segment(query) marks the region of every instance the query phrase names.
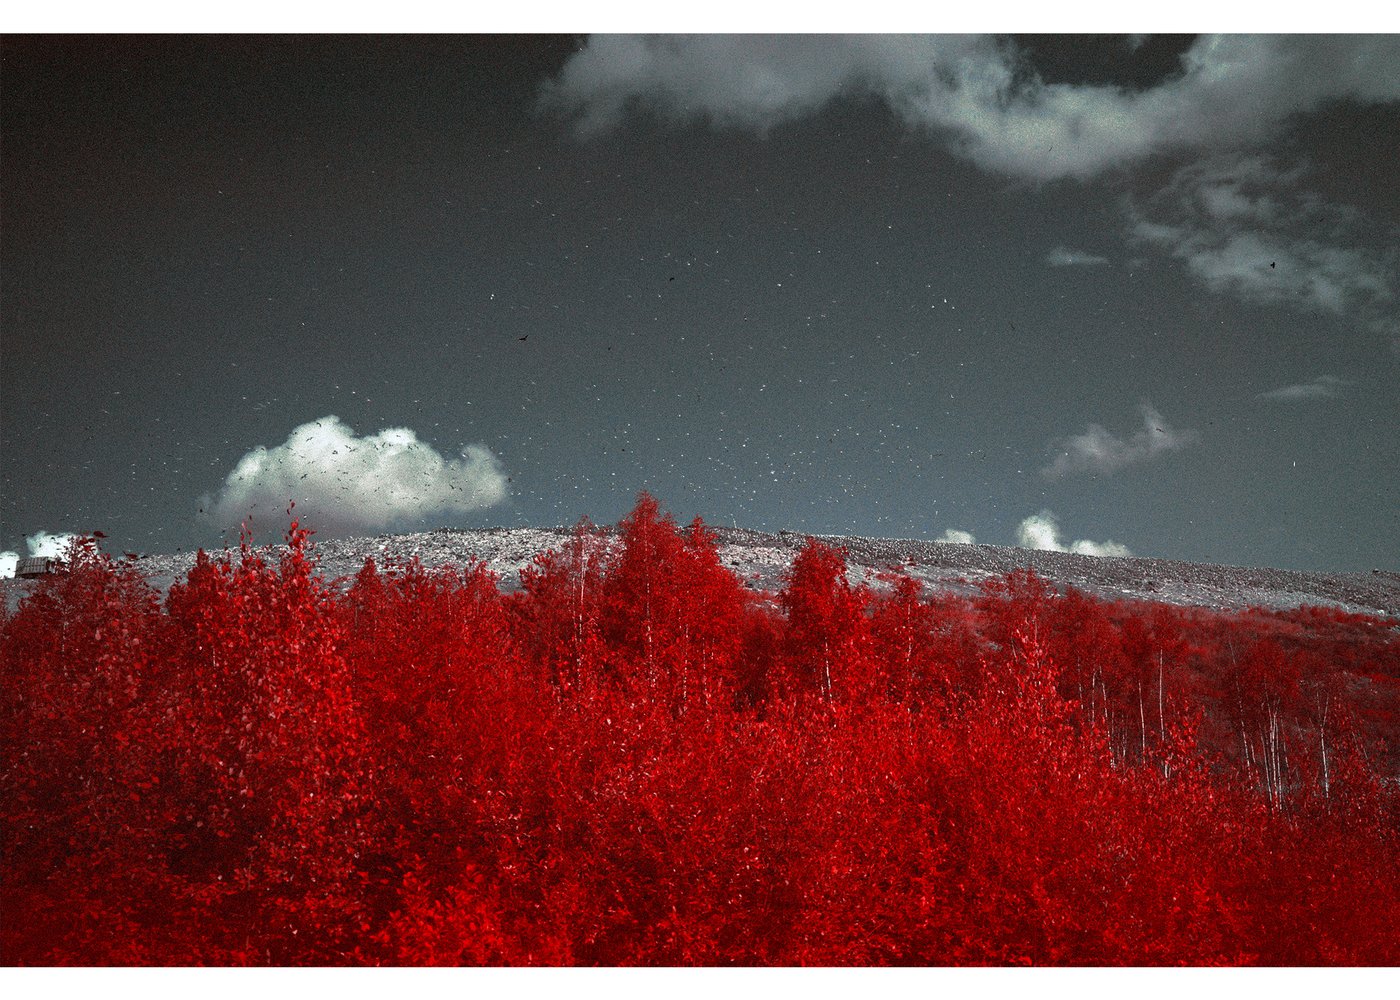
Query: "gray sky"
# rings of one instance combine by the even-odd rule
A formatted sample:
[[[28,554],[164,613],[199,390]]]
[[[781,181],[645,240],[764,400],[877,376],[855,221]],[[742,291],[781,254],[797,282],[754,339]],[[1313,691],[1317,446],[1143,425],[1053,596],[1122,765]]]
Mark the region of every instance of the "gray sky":
[[[645,487],[680,517],[760,528],[1041,545],[1225,563],[1331,570],[1400,566],[1400,41],[1393,35],[1194,38],[1175,36],[198,37],[10,37],[0,39],[3,241],[0,245],[0,548],[26,553],[36,533],[104,530],[111,552],[218,546],[251,509],[257,538],[280,537],[289,498],[322,533],[616,520]]]

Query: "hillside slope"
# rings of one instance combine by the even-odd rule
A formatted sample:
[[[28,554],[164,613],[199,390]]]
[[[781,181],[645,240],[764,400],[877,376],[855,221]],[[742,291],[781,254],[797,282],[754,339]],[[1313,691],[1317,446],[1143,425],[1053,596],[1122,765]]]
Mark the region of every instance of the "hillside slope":
[[[901,565],[931,591],[973,592],[981,582],[1027,566],[1058,587],[1070,586],[1107,599],[1135,599],[1219,609],[1259,607],[1283,610],[1308,605],[1335,607],[1350,612],[1400,618],[1400,573],[1375,569],[1368,573],[1314,573],[1291,570],[1222,566],[1153,558],[1101,557],[980,544],[970,545],[847,536],[822,536],[823,541],[846,548],[853,582],[863,579],[878,586],[878,573]],[[315,545],[324,577],[330,580],[354,574],[370,556],[382,565],[418,558],[427,566],[484,561],[507,591],[519,587],[519,572],[539,553],[559,546],[569,537],[570,529],[503,528],[478,530],[441,529],[427,532],[329,539]],[[760,591],[776,591],[788,566],[807,536],[793,532],[768,533],[736,528],[716,528],[723,562]],[[135,565],[162,591],[187,573],[194,561],[194,553],[140,556]],[[3,581],[11,607],[33,585],[26,581]]]

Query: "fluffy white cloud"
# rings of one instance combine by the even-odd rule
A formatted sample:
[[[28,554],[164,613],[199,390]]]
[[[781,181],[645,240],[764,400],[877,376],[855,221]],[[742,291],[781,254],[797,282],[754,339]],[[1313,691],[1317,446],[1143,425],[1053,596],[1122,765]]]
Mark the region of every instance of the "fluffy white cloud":
[[[1336,398],[1351,382],[1328,374],[1322,374],[1308,382],[1284,386],[1258,394],[1257,398],[1269,400],[1289,402]]]
[[[408,428],[392,428],[362,437],[333,415],[295,427],[283,444],[270,448],[260,446],[247,453],[227,477],[218,495],[202,500],[203,517],[220,527],[234,527],[252,512],[275,522],[283,516],[289,501],[296,501],[296,514],[320,533],[335,534],[411,525],[458,516],[493,506],[508,497],[506,478],[496,457],[482,445],[463,447],[459,458],[445,458]]]
[[[1155,247],[1184,262],[1188,270],[1209,289],[1258,303],[1279,304],[1356,317],[1372,328],[1390,330],[1396,326],[1391,306],[1396,294],[1396,275],[1400,273],[1400,234],[1375,231],[1379,226],[1348,206],[1326,202],[1301,186],[1307,171],[1299,167],[1284,168],[1257,156],[1217,156],[1181,169],[1164,189],[1142,204],[1128,204],[1129,237],[1140,245]]]
[[[1049,465],[1042,469],[1042,475],[1052,479],[1079,472],[1110,473],[1122,467],[1151,459],[1166,453],[1182,449],[1199,438],[1195,431],[1172,429],[1150,404],[1144,403],[1141,407],[1144,428],[1126,439],[1118,437],[1098,424],[1090,424],[1084,433],[1065,439],[1061,444],[1061,452]]]
[[[975,544],[975,538],[973,534],[969,532],[957,529],[948,529],[938,538],[934,541],[943,543],[964,544]]]
[[[70,545],[78,536],[71,533],[52,533],[42,530],[25,538],[29,557],[41,557],[66,558],[69,554]],[[15,575],[19,559],[19,554],[11,549],[0,553],[0,578],[10,578]]]
[[[25,538],[30,557],[66,557],[69,553],[70,544],[79,536],[71,533],[51,533],[44,531],[40,531]]]
[[[640,104],[676,122],[698,119],[760,130],[811,114],[839,96],[878,98],[910,125],[928,130],[956,152],[990,170],[1034,180],[1092,176],[1164,150],[1235,147],[1268,136],[1290,118],[1336,98],[1378,102],[1400,99],[1400,36],[1372,35],[1203,36],[1183,55],[1180,74],[1142,92],[1114,86],[1044,83],[1009,40],[977,35],[696,35],[674,36],[595,35],[546,88],[543,102],[572,114],[581,133],[595,133],[615,126],[630,105]]]
[[[1061,246],[1053,249],[1047,253],[1044,259],[1045,264],[1052,267],[1088,266],[1106,265],[1109,261],[1107,257]]]
[[[1060,529],[1055,515],[1046,509],[1024,519],[1017,528],[1017,543],[1020,547],[1047,551],[1066,552],[1094,556],[1113,556],[1126,557],[1132,554],[1127,547],[1114,541],[1096,542],[1085,540],[1076,540],[1066,544],[1060,539]]]

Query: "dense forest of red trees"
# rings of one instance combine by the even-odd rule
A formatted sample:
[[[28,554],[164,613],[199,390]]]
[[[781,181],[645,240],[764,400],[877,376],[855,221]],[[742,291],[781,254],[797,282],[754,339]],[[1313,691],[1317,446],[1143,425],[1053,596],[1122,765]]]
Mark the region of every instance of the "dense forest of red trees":
[[[1022,572],[983,587],[979,597],[930,596],[897,568],[876,588],[849,583],[843,552],[811,540],[795,559],[781,594],[757,594],[721,564],[713,537],[699,521],[683,530],[647,494],[613,533],[581,523],[566,546],[541,556],[504,595],[483,567],[375,566],[336,586],[320,578],[306,530],[293,523],[279,556],[201,557],[164,600],[130,567],[80,543],[67,573],[48,578],[0,623],[3,958],[6,964],[1398,964],[1400,960],[1400,803],[1392,738],[1400,705],[1400,629],[1396,622],[1320,609],[1231,613],[1101,601]]]

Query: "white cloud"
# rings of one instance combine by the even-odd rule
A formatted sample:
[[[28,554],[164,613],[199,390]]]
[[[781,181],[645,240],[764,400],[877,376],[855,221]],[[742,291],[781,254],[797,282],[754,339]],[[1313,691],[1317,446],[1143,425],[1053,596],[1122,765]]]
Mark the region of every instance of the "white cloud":
[[[911,128],[989,171],[1034,182],[1071,178],[1087,180],[1161,154],[1197,154],[1210,162],[1231,164],[1228,176],[1183,172],[1163,195],[1129,211],[1128,238],[1176,257],[1210,289],[1254,300],[1356,316],[1400,348],[1400,322],[1390,306],[1400,259],[1395,233],[1358,237],[1359,216],[1296,191],[1281,198],[1266,190],[1275,181],[1287,188],[1297,172],[1252,168],[1240,153],[1270,139],[1308,113],[1340,101],[1384,103],[1400,101],[1400,34],[1201,35],[1181,57],[1179,71],[1146,90],[1096,84],[1046,83],[1011,40],[987,35],[595,35],[545,85],[540,104],[572,116],[577,130],[586,136],[613,128],[635,107],[676,123],[698,122],[762,131],[809,116],[838,98],[878,101]],[[1057,266],[1098,264],[1095,255],[1059,248],[1045,262]],[[1142,43],[1137,35],[1123,39],[1130,51]]]
[[[1009,40],[977,35],[859,35],[592,36],[545,89],[543,103],[574,115],[578,130],[587,135],[614,127],[631,105],[642,105],[675,122],[699,120],[760,131],[814,113],[837,97],[875,97],[911,126],[930,131],[949,148],[989,170],[1033,180],[1094,176],[1164,150],[1234,148],[1269,136],[1291,118],[1337,98],[1379,103],[1400,99],[1400,35],[1202,35],[1182,57],[1180,73],[1145,91],[1112,86],[1044,83]]]
[[[1044,263],[1051,267],[1092,266],[1104,265],[1109,263],[1108,258],[1099,255],[1060,246],[1055,248],[1048,252],[1044,258]]]
[[[333,534],[406,526],[463,515],[495,505],[508,497],[506,478],[496,457],[481,444],[464,447],[459,458],[445,458],[407,428],[390,428],[361,438],[334,415],[297,426],[283,444],[270,448],[260,446],[247,453],[228,476],[216,497],[203,499],[203,517],[220,527],[234,527],[252,512],[276,523],[284,517],[288,501],[296,501],[295,514],[320,533]]]
[[[1064,551],[1064,546],[1058,541],[1059,529],[1053,515],[1043,510],[1040,514],[1029,516],[1020,523],[1017,534],[1017,544],[1021,547],[1041,550]]]
[[[1262,399],[1288,402],[1336,398],[1351,382],[1328,374],[1322,374],[1308,382],[1284,386],[1258,394],[1257,398]]]
[[[1079,472],[1110,473],[1125,466],[1152,459],[1168,452],[1180,450],[1199,439],[1195,431],[1172,429],[1150,404],[1144,403],[1141,407],[1144,428],[1126,439],[1116,436],[1098,424],[1090,424],[1084,433],[1067,438],[1060,444],[1061,452],[1050,465],[1041,470],[1043,475],[1052,479]]]
[[[79,536],[71,533],[52,533],[42,530],[26,537],[25,541],[29,557],[39,557],[68,558],[71,543]],[[0,578],[9,578],[14,577],[20,557],[16,551],[8,550],[0,553]]]
[[[1297,166],[1285,169],[1259,156],[1217,156],[1181,169],[1164,189],[1141,204],[1128,204],[1129,237],[1138,244],[1152,246],[1182,261],[1190,272],[1210,290],[1258,303],[1277,304],[1358,318],[1369,327],[1384,330],[1394,329],[1395,278],[1400,272],[1400,234],[1385,231],[1352,208],[1325,201],[1300,186],[1307,170]]]
[[[969,532],[957,529],[948,529],[938,538],[934,541],[941,543],[964,544],[975,544],[975,538],[973,534]]]
[[[1046,551],[1066,552],[1092,556],[1111,556],[1126,557],[1132,554],[1127,547],[1114,541],[1096,542],[1085,540],[1075,540],[1067,545],[1061,541],[1059,525],[1054,514],[1047,510],[1042,511],[1026,518],[1018,525],[1017,543],[1020,547]]]
[[[63,558],[68,556],[70,545],[78,536],[71,533],[50,533],[43,530],[27,537],[26,542],[31,557],[50,557]]]

